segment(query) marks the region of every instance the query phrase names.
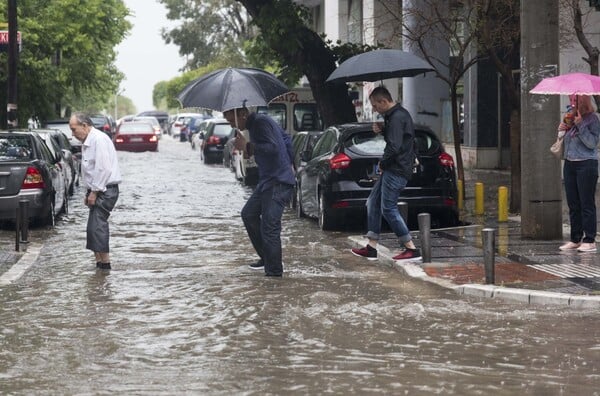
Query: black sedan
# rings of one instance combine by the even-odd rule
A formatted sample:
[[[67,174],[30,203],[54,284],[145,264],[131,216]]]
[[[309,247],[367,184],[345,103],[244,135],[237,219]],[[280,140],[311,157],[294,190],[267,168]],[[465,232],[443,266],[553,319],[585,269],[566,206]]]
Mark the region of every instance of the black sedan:
[[[377,179],[377,165],[382,156],[385,145],[384,137],[373,132],[371,123],[352,123],[329,127],[318,140],[310,155],[305,154],[306,165],[297,172],[296,198],[297,202],[296,209],[299,217],[308,216],[317,218],[321,229],[326,230],[343,227],[348,220],[365,222],[366,218],[366,200]],[[416,228],[417,213],[430,213],[432,217],[432,228],[458,225],[456,174],[453,159],[445,150],[436,135],[427,127],[415,126],[415,143],[419,164],[414,167],[414,175],[398,200],[408,203],[408,226],[412,229]]]
[[[57,158],[52,155],[44,141],[35,132],[21,131],[1,131],[0,136],[0,187],[0,220],[7,220],[14,221],[16,217],[16,209],[19,205],[20,200],[28,200],[28,210],[29,218],[39,220],[43,223],[53,225],[55,216],[66,208],[67,195],[64,186],[63,175]]]

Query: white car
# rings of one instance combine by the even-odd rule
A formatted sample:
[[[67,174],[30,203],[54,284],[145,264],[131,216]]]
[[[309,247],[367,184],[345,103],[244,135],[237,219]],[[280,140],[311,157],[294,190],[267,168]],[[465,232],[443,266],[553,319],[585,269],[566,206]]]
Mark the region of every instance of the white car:
[[[234,150],[232,154],[232,162],[235,174],[237,179],[241,181],[245,185],[255,185],[258,181],[258,169],[255,161],[253,156],[247,157],[244,152],[239,152],[238,150]],[[240,131],[248,141],[249,139],[249,135],[248,130]]]
[[[194,116],[203,117],[203,114],[197,113],[180,113],[176,115],[175,115],[171,124],[169,128],[169,134],[174,137],[179,137],[180,131],[184,121],[186,117]]]

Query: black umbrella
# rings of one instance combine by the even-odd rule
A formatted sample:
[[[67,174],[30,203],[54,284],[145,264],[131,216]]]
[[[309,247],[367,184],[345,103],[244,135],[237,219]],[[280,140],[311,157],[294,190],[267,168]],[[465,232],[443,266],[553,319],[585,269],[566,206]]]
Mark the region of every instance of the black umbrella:
[[[429,63],[417,56],[411,53],[399,50],[391,49],[378,49],[353,56],[340,64],[338,68],[328,77],[327,82],[335,81],[350,82],[370,81],[372,82],[391,78],[408,77],[412,77],[435,69]]]
[[[179,94],[177,98],[184,107],[197,107],[211,109],[222,112],[232,109],[244,107],[265,106],[273,99],[285,93],[289,92],[289,88],[272,74],[260,69],[248,68],[227,68],[214,71],[202,76],[188,84]]]

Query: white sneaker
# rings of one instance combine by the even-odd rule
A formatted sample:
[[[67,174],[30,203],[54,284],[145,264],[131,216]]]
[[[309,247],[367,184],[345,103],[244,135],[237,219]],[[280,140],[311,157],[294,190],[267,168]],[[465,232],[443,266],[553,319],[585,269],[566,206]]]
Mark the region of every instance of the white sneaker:
[[[563,251],[572,250],[578,249],[581,245],[581,243],[580,243],[569,242],[564,244],[559,247],[559,250]]]
[[[595,252],[597,251],[596,244],[594,243],[583,243],[576,249],[580,252]]]

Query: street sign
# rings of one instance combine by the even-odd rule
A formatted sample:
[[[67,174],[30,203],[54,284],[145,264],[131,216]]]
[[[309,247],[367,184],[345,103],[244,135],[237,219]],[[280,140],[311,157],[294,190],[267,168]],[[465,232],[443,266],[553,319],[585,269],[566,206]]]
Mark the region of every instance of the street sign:
[[[9,31],[7,30],[0,30],[0,52],[7,52],[8,50],[9,36]],[[20,52],[21,50],[21,33],[19,30],[17,33],[17,41],[19,49]]]

